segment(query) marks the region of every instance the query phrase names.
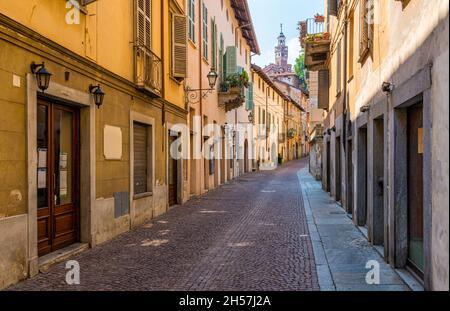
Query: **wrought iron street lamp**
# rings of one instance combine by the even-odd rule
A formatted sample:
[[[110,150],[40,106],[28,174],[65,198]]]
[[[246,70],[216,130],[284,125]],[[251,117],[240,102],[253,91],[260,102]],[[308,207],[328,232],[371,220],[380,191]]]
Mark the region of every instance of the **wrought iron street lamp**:
[[[185,97],[186,103],[194,104],[198,103],[201,99],[205,98],[208,94],[212,92],[216,86],[219,75],[217,73],[214,68],[211,68],[211,69],[207,76],[209,85],[209,89],[202,89],[204,88],[196,89],[191,89],[190,87],[186,87],[185,90]]]
[[[32,62],[31,66],[31,70],[34,75],[35,73],[38,88],[43,92],[48,89],[50,81],[52,75],[45,67],[45,63],[39,64],[34,63],[36,62]]]
[[[90,85],[89,87],[89,91],[93,96],[95,105],[98,107],[98,110],[103,103],[103,102],[105,94],[103,90],[101,89],[100,85],[94,86],[95,85]]]

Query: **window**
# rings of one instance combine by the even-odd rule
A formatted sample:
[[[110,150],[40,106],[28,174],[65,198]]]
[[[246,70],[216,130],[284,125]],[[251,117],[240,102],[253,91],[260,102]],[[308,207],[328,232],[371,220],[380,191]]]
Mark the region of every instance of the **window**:
[[[134,122],[133,129],[134,133],[133,137],[134,141],[134,159],[133,163],[134,171],[133,170],[134,178],[134,194],[136,195],[148,193],[152,191],[152,128],[150,125]]]
[[[341,47],[341,42],[340,40],[337,46],[336,57],[337,66],[336,83],[336,94],[339,95],[342,89],[342,81],[341,83],[342,77],[342,66]]]
[[[374,0],[362,0],[360,3],[360,8],[361,12],[360,17],[360,59],[362,60],[368,53],[371,50],[372,46],[374,31]]]
[[[349,44],[348,51],[349,49],[348,66],[348,76],[350,80],[352,78],[354,73],[353,70],[354,47],[354,12],[350,12],[349,31]]]
[[[188,14],[189,28],[189,38],[194,44],[195,42],[195,0],[188,0],[189,2]]]
[[[205,4],[203,2],[203,34],[202,38],[203,42],[203,56],[207,61],[209,58],[208,59],[209,55],[208,51],[209,47],[208,30],[209,32],[208,25],[208,10]]]
[[[212,46],[212,67],[215,69],[217,69],[217,26],[214,19],[211,19],[212,31],[211,30]]]

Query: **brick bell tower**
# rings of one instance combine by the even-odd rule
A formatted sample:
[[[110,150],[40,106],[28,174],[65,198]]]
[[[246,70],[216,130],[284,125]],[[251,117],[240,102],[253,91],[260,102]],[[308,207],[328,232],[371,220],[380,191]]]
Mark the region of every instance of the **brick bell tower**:
[[[283,24],[281,24],[281,30],[280,34],[278,38],[278,44],[275,48],[275,51],[276,65],[285,69],[287,69],[288,65],[288,47],[286,44],[286,38],[284,34],[283,33]]]

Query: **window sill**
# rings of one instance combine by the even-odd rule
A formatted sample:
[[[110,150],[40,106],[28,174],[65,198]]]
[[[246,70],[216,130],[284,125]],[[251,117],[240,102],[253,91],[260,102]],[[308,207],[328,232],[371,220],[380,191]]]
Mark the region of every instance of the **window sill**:
[[[206,59],[203,55],[202,58],[203,62],[207,64],[208,66],[210,64],[208,59]]]
[[[370,49],[368,46],[360,55],[359,60],[358,58],[358,63],[363,64],[365,62],[369,55]]]
[[[352,74],[347,81],[347,83],[349,83],[354,79],[354,75]]]
[[[147,193],[136,194],[133,196],[133,200],[137,200],[146,198],[151,197],[153,196],[153,192],[145,192]]]
[[[188,37],[188,41],[191,46],[195,49],[197,49],[197,45],[194,43],[196,42],[194,42],[189,38]]]

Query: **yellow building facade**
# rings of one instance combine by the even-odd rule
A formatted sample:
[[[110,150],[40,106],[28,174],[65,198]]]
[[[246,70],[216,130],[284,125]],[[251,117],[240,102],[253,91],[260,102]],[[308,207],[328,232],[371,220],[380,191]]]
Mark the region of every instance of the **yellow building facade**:
[[[246,0],[187,0],[188,30],[188,73],[186,81],[186,105],[188,110],[189,138],[190,151],[189,160],[185,161],[189,172],[186,177],[189,185],[184,189],[187,197],[198,196],[253,169],[253,162],[251,158],[252,144],[250,131],[244,130],[241,138],[237,133],[237,127],[247,128],[249,124],[249,115],[252,109],[249,105],[250,88],[249,84],[239,86],[232,90],[229,84],[229,78],[234,76],[241,77],[243,73],[249,75],[252,54],[259,54],[259,48],[254,31],[249,8]],[[216,84],[211,87],[209,83],[208,74],[215,72],[218,76]],[[195,150],[201,150],[200,156],[195,157]]]
[[[48,255],[58,250],[69,248],[75,251],[80,247],[94,247],[167,211],[171,205],[183,202],[187,168],[182,161],[172,161],[168,152],[172,134],[169,130],[171,124],[186,124],[187,116],[184,88],[187,65],[187,26],[185,1],[168,0],[105,1],[5,0],[0,3],[0,74],[1,88],[0,103],[3,108],[0,125],[0,289],[36,274]],[[52,74],[48,86],[40,80],[43,68]],[[104,94],[102,103],[98,100],[100,93]]]

